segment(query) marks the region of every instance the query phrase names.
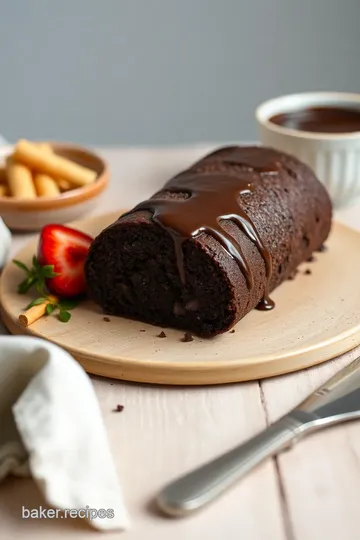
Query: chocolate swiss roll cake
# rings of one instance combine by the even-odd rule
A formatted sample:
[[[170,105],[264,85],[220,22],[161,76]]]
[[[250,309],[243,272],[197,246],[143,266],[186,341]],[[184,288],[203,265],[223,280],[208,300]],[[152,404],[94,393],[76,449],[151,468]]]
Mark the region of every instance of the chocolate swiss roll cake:
[[[321,247],[330,232],[332,209],[328,194],[309,167],[293,157],[268,148],[258,147],[227,147],[211,153],[167,182],[163,189],[122,216],[95,239],[89,253],[85,269],[89,294],[107,313],[136,319],[157,325],[180,328],[199,335],[212,336],[226,331],[254,308],[269,310],[275,306],[269,294],[294,273],[298,265],[309,258],[313,252]]]

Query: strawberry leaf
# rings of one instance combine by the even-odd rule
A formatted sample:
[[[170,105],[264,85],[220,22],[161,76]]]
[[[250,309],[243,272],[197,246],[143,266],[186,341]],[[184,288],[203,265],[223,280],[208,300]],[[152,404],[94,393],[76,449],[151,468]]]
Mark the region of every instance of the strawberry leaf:
[[[52,278],[56,277],[60,275],[59,273],[54,272],[54,265],[46,265],[40,268],[40,275],[44,278]]]
[[[30,303],[26,308],[26,309],[30,309],[30,308],[41,304],[45,302],[46,302],[47,299],[44,297],[40,297]]]
[[[21,294],[26,294],[35,283],[36,281],[36,277],[34,276],[30,276],[27,278],[19,284],[18,289],[18,293]]]
[[[51,315],[57,307],[59,309],[59,313],[58,317],[60,321],[65,323],[69,321],[71,317],[71,313],[68,312],[77,306],[77,301],[67,299],[51,301],[51,297],[48,296],[48,292],[46,286],[46,280],[54,278],[61,274],[54,272],[54,265],[47,265],[41,266],[35,254],[32,259],[32,267],[28,268],[25,264],[20,261],[16,260],[13,261],[15,265],[26,273],[26,277],[18,286],[18,294],[26,294],[31,288],[35,288],[38,292],[40,296],[29,304],[26,309],[29,309],[33,307],[47,302],[45,310],[47,315]]]
[[[51,315],[55,309],[55,306],[52,304],[48,304],[46,307],[46,313],[47,315]]]
[[[31,270],[23,263],[20,261],[14,259],[12,262],[17,266],[24,271],[29,275],[31,274]]]
[[[18,289],[19,294],[25,294],[32,286],[36,289],[43,298],[47,295],[46,288],[46,280],[53,278],[59,275],[58,273],[54,272],[54,265],[47,265],[41,266],[35,254],[32,259],[33,266],[29,269],[25,264],[20,261],[14,260],[13,262],[26,273],[27,277],[19,286]]]
[[[63,309],[61,309],[59,313],[59,320],[64,323],[66,323],[70,320],[71,316],[71,314],[67,311]]]
[[[69,311],[74,309],[78,304],[78,302],[74,300],[66,299],[65,300],[61,300],[58,304],[59,309],[67,311],[65,310],[68,310]]]
[[[35,284],[35,289],[36,287],[37,292],[43,296],[46,296],[45,288],[44,290],[45,284],[43,282],[38,280]]]
[[[40,271],[41,270],[41,266],[36,256],[34,254],[32,261],[34,268],[36,271]]]

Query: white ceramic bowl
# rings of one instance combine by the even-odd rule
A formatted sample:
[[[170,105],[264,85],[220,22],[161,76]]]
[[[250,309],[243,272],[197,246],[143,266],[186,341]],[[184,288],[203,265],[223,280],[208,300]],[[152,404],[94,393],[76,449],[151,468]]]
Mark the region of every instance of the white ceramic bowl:
[[[360,94],[328,92],[316,92],[289,95],[276,98],[261,104],[256,111],[256,117],[260,130],[260,140],[263,145],[275,148],[293,155],[310,166],[320,180],[326,187],[336,208],[346,206],[360,196],[360,132],[334,133],[307,132],[280,126],[271,122],[270,118],[277,114],[289,112],[310,107],[333,106],[345,108],[360,109]]]

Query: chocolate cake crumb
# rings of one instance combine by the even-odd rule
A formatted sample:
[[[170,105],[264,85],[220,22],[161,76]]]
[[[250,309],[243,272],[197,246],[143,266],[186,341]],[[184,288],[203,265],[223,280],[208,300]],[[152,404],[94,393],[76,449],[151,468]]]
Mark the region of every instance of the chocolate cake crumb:
[[[190,311],[195,311],[193,312],[199,311],[200,307],[199,300],[198,302],[197,298],[186,303],[185,308],[185,310]]]
[[[187,332],[186,332],[181,340],[183,342],[190,342],[194,340],[194,339],[191,333]]]
[[[230,331],[231,334],[235,333],[235,329],[234,329]]]
[[[103,320],[106,322],[110,322],[110,318],[108,317],[103,317]]]
[[[298,272],[298,271],[296,268],[295,271],[290,274],[288,278],[288,280],[294,280]]]
[[[124,409],[124,405],[118,404],[117,405],[115,409],[113,409],[113,412],[122,412]]]
[[[181,306],[180,302],[175,302],[174,304],[173,311],[174,315],[178,317],[185,315],[186,311],[182,305]]]
[[[315,251],[320,252],[326,252],[328,248],[327,247],[327,246],[323,244],[324,245],[322,245]]]
[[[161,332],[161,333],[156,336],[159,338],[165,338],[167,337],[164,331]]]
[[[314,262],[316,261],[316,257],[312,256],[308,258],[307,261],[308,262]]]
[[[306,269],[304,273],[305,275],[309,275],[312,274],[311,270],[310,269]]]

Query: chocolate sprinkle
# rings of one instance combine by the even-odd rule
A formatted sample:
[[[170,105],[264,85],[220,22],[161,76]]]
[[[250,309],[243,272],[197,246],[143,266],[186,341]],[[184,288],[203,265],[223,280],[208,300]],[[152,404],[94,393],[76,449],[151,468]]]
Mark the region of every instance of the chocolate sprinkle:
[[[181,340],[183,342],[190,342],[194,340],[194,339],[191,333],[187,332],[186,332]]]
[[[304,273],[305,275],[309,275],[312,274],[311,270],[310,269],[306,269]]]
[[[106,322],[110,322],[110,318],[108,317],[103,317],[103,320]]]
[[[314,262],[316,261],[316,257],[312,256],[308,258],[307,261],[308,262]]]
[[[235,333],[235,329],[234,329],[230,331],[231,334]]]
[[[165,338],[167,337],[164,331],[161,332],[161,333],[156,336],[159,338]]]
[[[140,329],[140,332],[145,332],[145,329]]]
[[[297,268],[293,273],[289,275],[288,280],[294,280],[298,272]]]
[[[113,412],[122,412],[124,409],[124,405],[118,404],[117,405],[115,409],[113,409]]]

